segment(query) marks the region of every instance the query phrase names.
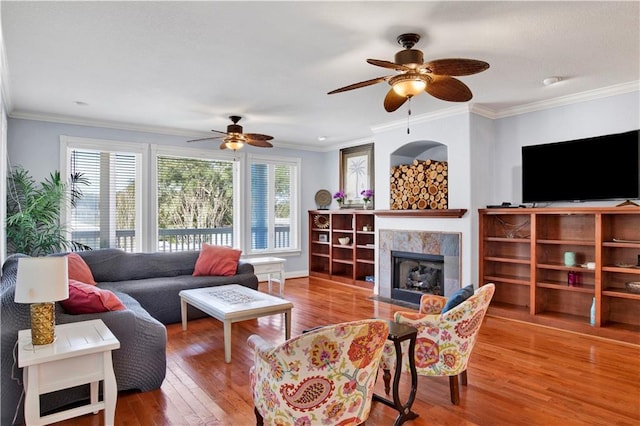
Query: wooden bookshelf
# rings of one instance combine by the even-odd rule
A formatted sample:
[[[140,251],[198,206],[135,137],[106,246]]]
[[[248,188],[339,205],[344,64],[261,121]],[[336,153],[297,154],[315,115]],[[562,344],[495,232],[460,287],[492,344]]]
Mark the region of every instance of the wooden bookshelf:
[[[480,254],[480,285],[492,282],[497,285],[490,312],[503,316],[633,343],[640,344],[640,294],[629,292],[625,286],[625,282],[640,281],[640,269],[637,265],[640,252],[640,208],[632,207],[602,208],[582,207],[584,208],[479,209]],[[576,266],[565,266],[562,257],[566,251],[576,252]],[[590,324],[590,308],[595,297],[595,325]],[[577,275],[578,285],[568,285],[568,273]],[[587,262],[595,262],[595,269],[586,268]]]
[[[373,211],[363,210],[312,210],[308,212],[309,216],[309,275],[367,288],[373,288],[373,282],[366,281],[366,277],[374,276],[375,266],[375,217]],[[341,244],[339,238],[349,237],[349,244]]]

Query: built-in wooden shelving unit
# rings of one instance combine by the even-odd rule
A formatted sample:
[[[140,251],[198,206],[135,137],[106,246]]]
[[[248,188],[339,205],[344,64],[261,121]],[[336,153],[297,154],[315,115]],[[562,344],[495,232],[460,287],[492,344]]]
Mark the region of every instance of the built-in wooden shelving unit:
[[[480,284],[496,283],[496,291],[489,312],[498,315],[618,340],[640,345],[640,294],[630,292],[625,286],[625,282],[640,281],[640,267],[636,266],[640,252],[640,207],[594,208],[479,209],[480,223]],[[564,253],[568,251],[576,252],[576,266],[564,266]],[[591,325],[590,308],[595,297],[595,323]],[[569,285],[568,273],[577,277],[578,285]],[[593,269],[586,267],[587,262],[595,262]]]

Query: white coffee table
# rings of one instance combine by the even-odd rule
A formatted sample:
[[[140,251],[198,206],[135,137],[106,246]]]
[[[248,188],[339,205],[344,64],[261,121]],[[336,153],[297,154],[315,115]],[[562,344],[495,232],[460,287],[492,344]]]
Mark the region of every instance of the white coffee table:
[[[120,343],[100,319],[59,325],[55,327],[56,340],[52,344],[35,346],[31,344],[31,329],[18,331],[18,366],[24,368],[25,408],[25,420],[28,425],[42,425],[56,422],[104,409],[104,425],[113,425],[117,398],[117,384],[113,369],[111,352],[120,347]],[[44,416],[40,416],[40,395],[51,392],[90,383],[90,404]],[[98,400],[99,381],[103,381],[103,401]]]
[[[187,331],[187,315],[188,303],[222,322],[224,326],[225,363],[231,363],[231,323],[271,315],[285,313],[285,338],[289,340],[291,329],[291,310],[294,304],[281,298],[262,293],[238,284],[186,290],[180,290],[182,326],[183,331]]]

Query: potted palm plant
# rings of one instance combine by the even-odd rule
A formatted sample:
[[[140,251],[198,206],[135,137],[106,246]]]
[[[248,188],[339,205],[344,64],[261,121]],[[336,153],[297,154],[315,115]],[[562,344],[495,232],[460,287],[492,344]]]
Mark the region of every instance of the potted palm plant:
[[[7,248],[8,254],[21,253],[33,256],[41,256],[52,253],[69,250],[74,251],[92,249],[88,246],[68,239],[66,227],[61,221],[61,212],[62,204],[68,201],[73,207],[82,194],[79,185],[85,185],[89,182],[80,174],[72,174],[68,184],[62,180],[59,170],[52,172],[49,177],[38,184],[25,168],[17,167],[10,170],[7,180],[7,207],[6,228]]]

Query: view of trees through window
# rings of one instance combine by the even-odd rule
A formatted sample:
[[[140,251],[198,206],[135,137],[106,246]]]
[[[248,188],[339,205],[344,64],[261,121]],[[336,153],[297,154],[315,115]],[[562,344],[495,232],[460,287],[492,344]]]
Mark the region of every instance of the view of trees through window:
[[[218,158],[204,157],[197,151],[184,152],[172,149],[157,149],[153,156],[153,166],[148,170],[143,166],[147,161],[149,151],[127,144],[111,144],[81,140],[82,147],[66,145],[68,169],[72,173],[81,173],[88,183],[75,207],[68,211],[71,237],[95,249],[111,247],[131,251],[174,251],[199,250],[204,243],[242,248],[248,254],[297,249],[299,244],[298,225],[298,210],[299,160],[272,157],[250,156],[245,173],[238,161],[225,157]],[[155,203],[147,203],[146,194],[153,194]],[[245,218],[244,212],[248,213],[244,222],[238,223],[238,218]]]
[[[158,227],[160,235],[160,250],[170,251],[188,249],[198,249],[202,242],[217,244],[233,245],[233,165],[231,161],[193,159],[164,156],[158,156],[157,160],[158,180]],[[177,230],[192,230],[189,232],[181,232]]]

